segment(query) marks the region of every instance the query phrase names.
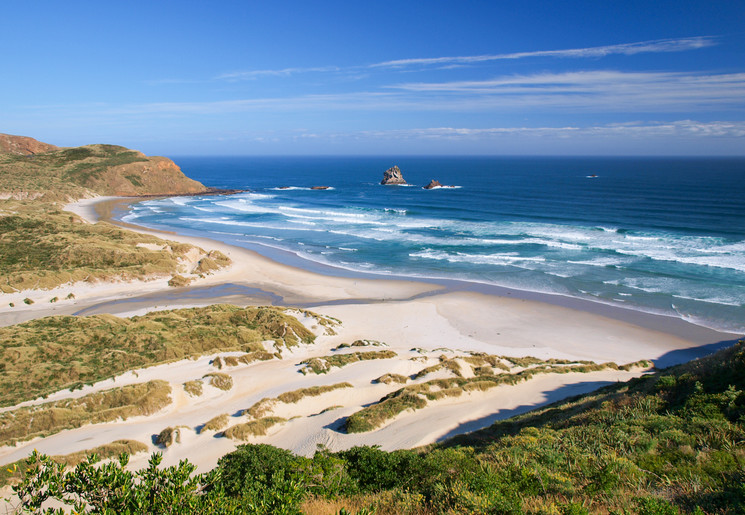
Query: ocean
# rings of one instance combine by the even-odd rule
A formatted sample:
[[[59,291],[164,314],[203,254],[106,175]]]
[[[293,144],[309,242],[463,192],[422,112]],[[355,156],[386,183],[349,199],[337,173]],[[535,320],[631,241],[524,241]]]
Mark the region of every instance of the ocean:
[[[373,274],[462,280],[536,292],[551,293],[682,318],[696,324],[728,332],[745,333],[745,158],[403,157],[184,157],[173,159],[187,175],[211,187],[251,191],[227,196],[176,197],[136,202],[119,219],[149,227],[209,237],[251,249],[294,265],[340,275]],[[385,169],[398,164],[410,186],[380,186]],[[451,187],[428,190],[421,188],[433,179]]]

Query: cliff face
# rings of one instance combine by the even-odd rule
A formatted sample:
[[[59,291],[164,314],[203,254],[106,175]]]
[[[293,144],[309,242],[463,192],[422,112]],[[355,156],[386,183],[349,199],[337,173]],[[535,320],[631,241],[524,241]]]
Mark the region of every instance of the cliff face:
[[[173,161],[164,157],[149,157],[140,152],[118,146],[101,144],[70,148],[61,148],[28,138],[0,134],[0,195],[17,198],[30,196],[53,198],[78,198],[92,194],[126,196],[193,194],[208,191],[204,185],[187,177]]]
[[[21,155],[31,155],[55,151],[59,150],[59,147],[49,144],[41,142],[29,137],[4,134],[0,133],[0,152]]]

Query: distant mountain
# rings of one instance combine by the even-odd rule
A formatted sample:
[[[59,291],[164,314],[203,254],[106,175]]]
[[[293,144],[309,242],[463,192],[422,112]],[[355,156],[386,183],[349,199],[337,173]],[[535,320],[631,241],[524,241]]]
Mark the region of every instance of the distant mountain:
[[[173,161],[164,157],[150,157],[138,151],[119,146],[99,144],[67,148],[61,148],[26,137],[0,134],[0,198],[30,198],[43,197],[49,199],[79,198],[92,195],[138,196],[153,195],[192,194],[209,191],[204,185],[187,177]]]

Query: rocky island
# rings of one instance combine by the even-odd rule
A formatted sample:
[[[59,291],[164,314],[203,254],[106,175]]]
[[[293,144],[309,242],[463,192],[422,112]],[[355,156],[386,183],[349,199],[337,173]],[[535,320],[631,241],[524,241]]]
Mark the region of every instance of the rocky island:
[[[403,174],[398,166],[393,166],[384,172],[383,180],[381,182],[382,185],[404,185],[408,184],[403,177]]]
[[[427,190],[431,189],[440,188],[454,188],[457,186],[449,185],[444,185],[439,182],[439,181],[433,179],[433,180],[429,181],[431,182],[422,188]]]

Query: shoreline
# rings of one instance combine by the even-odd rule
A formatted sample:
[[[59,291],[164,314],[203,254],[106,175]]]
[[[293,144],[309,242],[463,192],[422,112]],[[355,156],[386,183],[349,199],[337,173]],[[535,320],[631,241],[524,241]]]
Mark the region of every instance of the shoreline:
[[[0,466],[22,458],[33,449],[49,454],[68,454],[125,437],[146,443],[150,452],[132,457],[132,468],[144,467],[151,452],[163,452],[165,466],[187,458],[203,472],[213,468],[219,459],[242,442],[199,431],[205,422],[219,415],[230,414],[230,425],[246,421],[238,414],[259,400],[301,388],[348,382],[354,387],[276,407],[277,415],[287,420],[264,436],[251,436],[248,442],[273,444],[301,454],[312,454],[319,443],[335,451],[358,445],[380,445],[387,450],[425,445],[491,425],[495,421],[648,372],[639,366],[629,371],[609,369],[585,373],[549,373],[522,383],[440,400],[416,411],[403,412],[373,431],[349,435],[341,429],[346,417],[402,387],[377,381],[385,372],[409,377],[409,384],[450,376],[446,369],[420,377],[418,373],[446,358],[460,361],[465,378],[475,374],[462,357],[482,352],[491,355],[623,364],[649,359],[659,367],[684,362],[710,353],[733,342],[738,336],[706,329],[680,320],[672,323],[662,317],[635,312],[635,323],[622,319],[629,314],[616,309],[612,316],[577,307],[563,297],[546,303],[540,294],[495,294],[452,284],[394,279],[334,277],[288,266],[251,251],[215,240],[166,232],[115,222],[124,228],[223,252],[233,261],[231,265],[185,288],[169,288],[164,281],[88,285],[90,292],[64,305],[36,304],[20,310],[34,318],[52,314],[101,313],[130,316],[152,311],[230,302],[239,306],[277,304],[302,307],[342,321],[331,335],[310,318],[303,322],[318,335],[314,343],[287,350],[283,358],[220,369],[232,377],[236,385],[227,393],[207,385],[204,396],[190,397],[182,385],[217,370],[211,361],[216,355],[158,365],[126,373],[73,392],[61,390],[48,399],[65,399],[151,378],[164,379],[171,384],[173,404],[150,416],[80,427],[13,446],[0,447]],[[302,360],[338,354],[339,345],[359,340],[383,342],[397,357],[357,362],[319,375],[299,373]],[[133,199],[95,197],[64,207],[90,221],[110,216],[113,206]],[[181,442],[163,450],[152,442],[152,436],[173,425],[183,427]],[[9,322],[6,308],[0,311],[0,324]],[[22,405],[43,403],[38,398]]]
[[[441,287],[437,294],[466,291],[492,296],[542,303],[590,313],[684,338],[691,338],[700,343],[717,343],[711,340],[721,337],[721,341],[738,341],[742,334],[710,327],[668,314],[651,312],[601,301],[580,298],[558,293],[524,290],[488,283],[458,279],[396,275],[358,271],[305,259],[289,251],[259,244],[244,247],[206,237],[186,235],[163,229],[154,229],[114,219],[114,211],[142,199],[137,198],[117,197],[106,197],[97,202],[87,202],[77,213],[89,221],[102,220],[131,230],[144,232],[165,238],[177,235],[206,242],[202,246],[209,246],[209,242],[215,242],[251,253],[270,262],[316,275],[321,279],[334,278],[407,282]],[[317,305],[313,300],[298,303],[303,307],[311,307]],[[433,289],[427,294],[435,294]],[[358,301],[371,299],[353,299]]]

